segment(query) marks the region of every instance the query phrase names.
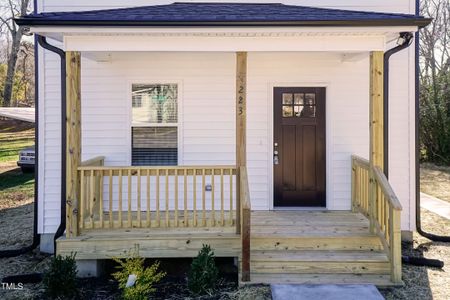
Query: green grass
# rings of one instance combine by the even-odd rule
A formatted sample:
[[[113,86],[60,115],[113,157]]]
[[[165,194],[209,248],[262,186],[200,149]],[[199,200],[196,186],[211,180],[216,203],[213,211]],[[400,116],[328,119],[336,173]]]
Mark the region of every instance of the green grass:
[[[17,161],[19,151],[26,147],[34,145],[34,128],[30,125],[26,123],[21,122],[9,121],[0,121],[0,163]]]
[[[24,173],[17,167],[16,162],[18,158],[19,151],[26,147],[34,145],[34,131],[33,124],[22,122],[7,120],[0,120],[0,209],[18,206],[23,201],[27,201],[34,196],[34,173]]]

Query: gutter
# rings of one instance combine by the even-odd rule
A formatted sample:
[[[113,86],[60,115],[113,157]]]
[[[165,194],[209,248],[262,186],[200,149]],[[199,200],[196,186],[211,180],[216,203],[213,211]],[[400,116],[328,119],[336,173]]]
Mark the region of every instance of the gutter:
[[[415,172],[415,176],[416,186],[415,195],[416,199],[415,204],[416,226],[416,231],[421,235],[433,241],[444,242],[450,242],[450,236],[443,236],[437,235],[423,231],[421,224],[421,218],[420,195],[420,137],[419,133],[420,119],[420,103],[419,99],[420,93],[419,70],[420,72],[419,57],[419,40],[420,34],[417,30],[415,40],[415,107]],[[420,0],[416,0],[416,15],[420,14],[419,13],[420,7]]]
[[[24,254],[33,250],[40,245],[40,236],[38,232],[38,190],[39,160],[38,158],[39,150],[39,101],[38,78],[39,80],[38,71],[38,54],[37,39],[35,35],[34,42],[34,46],[35,82],[35,162],[34,175],[35,179],[34,188],[34,196],[33,229],[33,240],[31,245],[18,249],[0,251],[0,258],[4,258],[15,257]],[[37,0],[34,0],[34,13],[37,13]]]
[[[66,56],[65,51],[52,45],[47,42],[46,37],[38,35],[37,39],[40,46],[60,56],[61,66],[60,64],[61,72],[61,180],[60,185],[61,183],[60,218],[60,224],[54,236],[54,251],[56,255],[56,240],[61,236],[62,236],[66,228]]]
[[[399,34],[399,39],[403,39],[403,42],[399,45],[389,50],[384,53],[384,63],[383,96],[383,106],[384,112],[383,119],[384,125],[383,132],[383,136],[384,144],[383,142],[384,161],[384,165],[383,167],[386,178],[388,178],[389,170],[389,61],[391,56],[396,53],[400,51],[409,47],[412,43],[413,34],[410,32],[403,32]]]

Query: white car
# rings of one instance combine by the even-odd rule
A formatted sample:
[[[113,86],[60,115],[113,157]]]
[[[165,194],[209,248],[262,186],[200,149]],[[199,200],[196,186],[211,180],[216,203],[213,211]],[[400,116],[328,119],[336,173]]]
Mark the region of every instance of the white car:
[[[35,145],[25,148],[19,152],[19,160],[17,161],[17,165],[22,168],[22,172],[31,171],[33,171],[35,166]]]

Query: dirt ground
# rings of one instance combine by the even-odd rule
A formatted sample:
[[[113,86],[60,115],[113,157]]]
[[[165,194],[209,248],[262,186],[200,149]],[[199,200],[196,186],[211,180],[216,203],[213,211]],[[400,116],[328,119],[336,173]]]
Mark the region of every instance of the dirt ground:
[[[429,163],[421,164],[420,172],[421,184],[421,191],[428,194],[440,199],[446,201],[450,202],[450,167],[441,166],[437,166]]]

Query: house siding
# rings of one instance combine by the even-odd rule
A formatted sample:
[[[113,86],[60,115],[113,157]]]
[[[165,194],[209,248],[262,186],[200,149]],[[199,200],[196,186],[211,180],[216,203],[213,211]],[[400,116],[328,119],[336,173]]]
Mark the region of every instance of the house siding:
[[[110,62],[100,63],[83,58],[82,85],[82,100],[83,160],[98,155],[106,155],[106,165],[129,165],[131,156],[129,116],[130,97],[129,84],[133,81],[176,81],[181,83],[182,92],[181,99],[182,115],[180,148],[180,163],[185,165],[208,164],[234,164],[235,156],[235,56],[231,53],[154,53],[148,54],[119,55]],[[248,158],[249,178],[253,209],[271,209],[271,191],[272,100],[271,93],[273,86],[306,85],[327,86],[327,209],[350,209],[350,156],[352,152],[368,158],[368,58],[357,62],[342,63],[338,54],[286,53],[249,53],[248,64]],[[390,181],[403,205],[402,230],[414,230],[414,179],[411,175],[413,167],[414,123],[413,113],[414,105],[414,53],[412,48],[391,57],[390,127]],[[39,215],[39,233],[54,233],[59,224],[60,212],[60,81],[59,60],[57,56],[47,51],[40,51],[40,105],[41,115],[39,155],[41,172],[39,198],[43,199]],[[414,1],[358,1],[348,0],[339,2],[322,0],[316,2],[315,6],[336,8],[414,13]],[[127,6],[148,5],[148,1],[135,1],[113,0],[109,1],[91,0],[62,1],[46,0],[40,3],[39,11],[78,10],[102,9]],[[310,5],[309,1],[283,1],[288,4]],[[151,4],[169,2],[155,1]]]

